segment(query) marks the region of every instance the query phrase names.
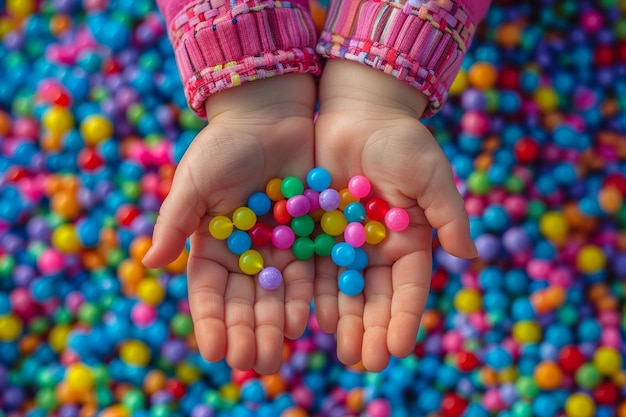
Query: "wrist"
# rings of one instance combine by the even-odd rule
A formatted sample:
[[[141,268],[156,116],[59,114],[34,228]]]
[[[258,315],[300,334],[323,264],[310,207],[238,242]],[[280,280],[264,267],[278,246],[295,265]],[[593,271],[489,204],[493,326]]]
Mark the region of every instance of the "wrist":
[[[423,93],[390,75],[357,62],[338,59],[331,59],[326,62],[320,86],[320,112],[345,110],[349,102],[349,110],[364,111],[368,112],[375,111],[393,115],[406,115],[417,119],[421,118],[428,105],[428,99]]]
[[[228,116],[239,120],[253,115],[255,119],[278,120],[288,117],[304,117],[313,118],[316,97],[313,76],[309,74],[287,74],[253,81],[240,86],[221,91],[209,97],[204,103],[208,121]]]

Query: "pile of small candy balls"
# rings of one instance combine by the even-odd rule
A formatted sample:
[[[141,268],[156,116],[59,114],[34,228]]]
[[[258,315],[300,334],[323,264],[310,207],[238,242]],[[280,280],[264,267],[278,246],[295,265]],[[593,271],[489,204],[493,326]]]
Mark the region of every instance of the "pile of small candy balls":
[[[275,290],[282,284],[282,272],[273,266],[265,266],[261,253],[255,249],[270,244],[279,249],[290,250],[297,259],[306,260],[314,256],[330,256],[336,265],[345,269],[338,278],[339,290],[349,296],[359,295],[364,287],[364,279],[361,272],[368,265],[368,255],[362,247],[366,244],[378,244],[386,237],[387,229],[397,232],[407,229],[410,219],[405,209],[391,206],[383,199],[371,196],[371,183],[364,175],[353,176],[344,190],[331,189],[331,175],[325,168],[315,167],[306,176],[307,189],[299,178],[292,176],[283,179],[275,178],[269,181],[264,192],[255,192],[249,198],[246,206],[237,208],[230,218],[223,215],[216,216],[210,221],[209,232],[215,239],[226,240],[230,251],[239,256],[239,265],[243,273],[251,275],[258,274],[259,285],[266,290]],[[259,221],[267,215],[267,222]],[[276,225],[272,228],[270,222]]]

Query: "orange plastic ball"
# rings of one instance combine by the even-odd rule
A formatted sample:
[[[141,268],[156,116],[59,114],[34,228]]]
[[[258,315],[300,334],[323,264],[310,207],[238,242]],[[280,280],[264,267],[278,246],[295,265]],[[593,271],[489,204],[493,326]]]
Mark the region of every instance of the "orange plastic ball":
[[[469,84],[478,89],[485,90],[494,86],[497,80],[498,73],[496,68],[493,64],[483,61],[479,61],[470,66],[468,73],[468,78]]]
[[[562,371],[558,364],[549,361],[545,361],[538,364],[534,371],[534,377],[536,385],[541,389],[546,390],[552,390],[557,389],[561,386],[563,378]]]

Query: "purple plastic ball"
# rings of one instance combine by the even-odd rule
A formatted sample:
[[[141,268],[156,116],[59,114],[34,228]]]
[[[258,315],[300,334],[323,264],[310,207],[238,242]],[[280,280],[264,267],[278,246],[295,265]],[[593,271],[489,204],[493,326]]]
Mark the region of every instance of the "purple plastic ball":
[[[265,267],[259,272],[258,276],[258,280],[260,285],[263,289],[271,291],[277,289],[281,284],[283,280],[281,271],[274,267]]]
[[[320,193],[319,198],[319,207],[326,211],[331,211],[336,210],[339,206],[341,198],[337,190],[333,189],[326,189]]]

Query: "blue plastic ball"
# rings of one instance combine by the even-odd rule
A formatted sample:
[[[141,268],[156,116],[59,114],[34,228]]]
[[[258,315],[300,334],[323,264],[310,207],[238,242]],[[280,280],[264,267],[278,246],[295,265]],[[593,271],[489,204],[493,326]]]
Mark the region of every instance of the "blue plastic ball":
[[[316,167],[309,171],[307,175],[306,180],[308,186],[315,191],[319,192],[323,191],[329,187],[331,183],[331,177],[329,172],[325,169],[320,167]]]
[[[356,255],[356,251],[354,247],[345,242],[339,242],[334,245],[331,251],[331,258],[335,264],[342,267],[346,267],[352,263],[355,259]]]
[[[347,270],[340,274],[338,281],[338,287],[341,292],[349,296],[355,296],[359,294],[363,291],[365,283],[362,275],[360,272],[353,270]]]
[[[240,230],[234,230],[227,239],[227,245],[230,251],[235,254],[240,255],[250,249],[252,244],[251,238],[248,233]]]
[[[255,192],[250,196],[248,200],[247,205],[257,216],[262,216],[266,214],[271,210],[272,204],[271,200],[267,194],[262,192]]]

